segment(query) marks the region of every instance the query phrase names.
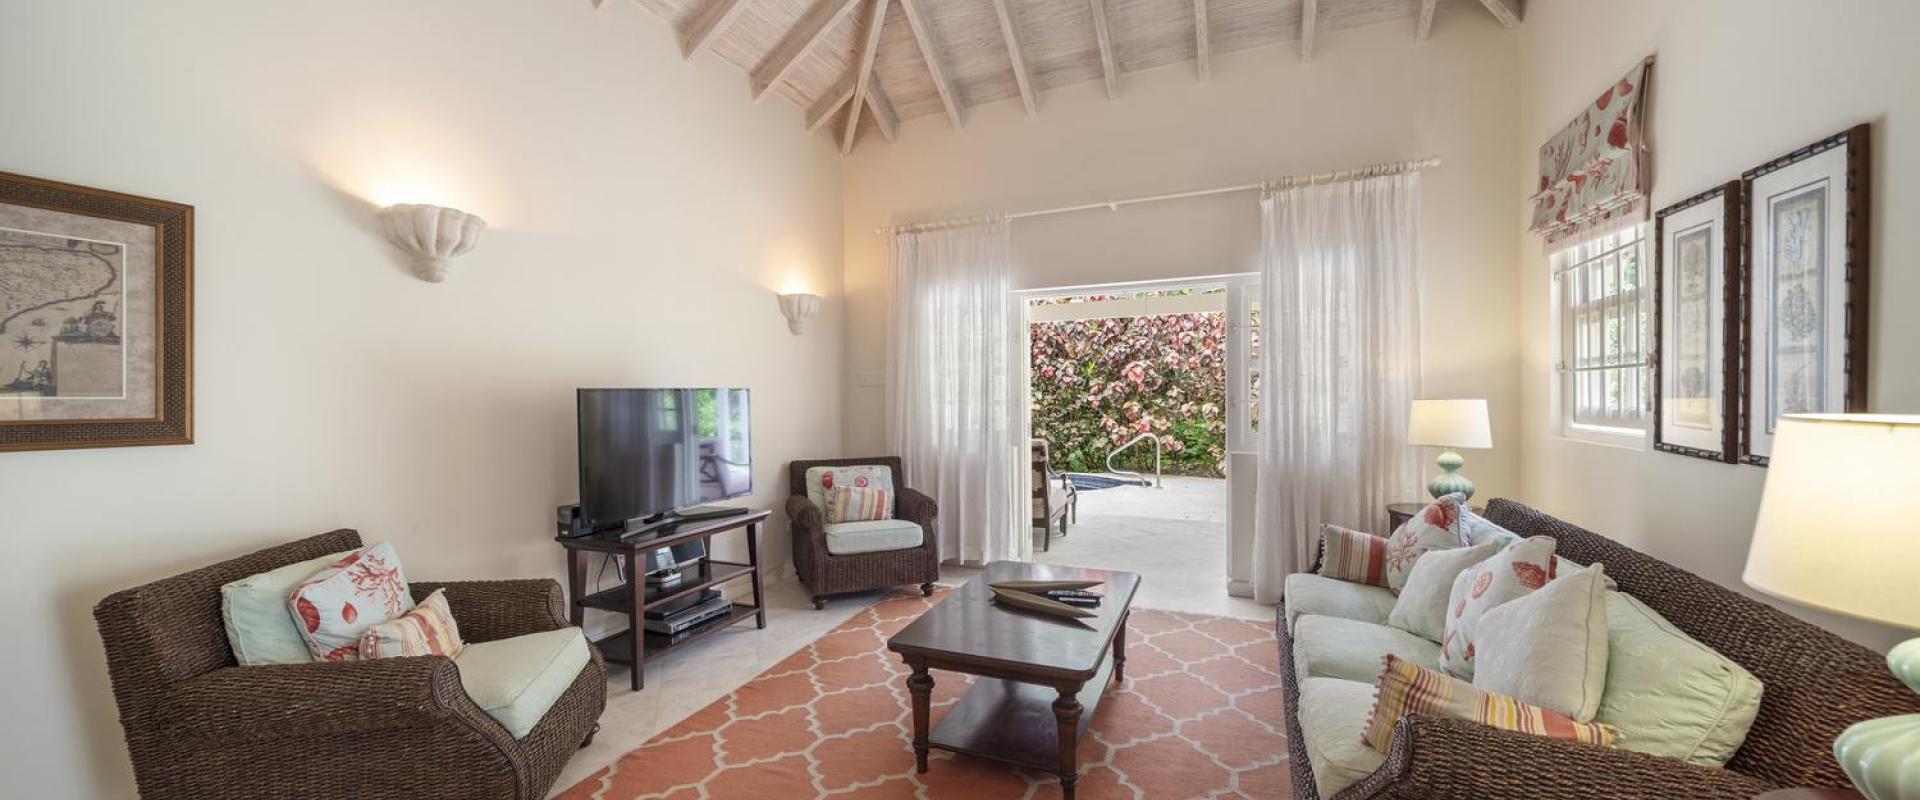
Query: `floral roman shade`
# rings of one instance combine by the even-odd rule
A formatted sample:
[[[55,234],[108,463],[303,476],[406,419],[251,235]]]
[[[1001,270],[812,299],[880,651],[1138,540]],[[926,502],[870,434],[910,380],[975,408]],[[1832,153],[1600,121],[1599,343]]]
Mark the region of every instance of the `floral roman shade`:
[[[1608,88],[1564,129],[1547,141],[1540,150],[1540,168],[1531,231],[1542,234],[1551,245],[1632,217],[1644,217],[1649,184],[1647,148],[1643,137],[1643,103],[1653,59],[1649,56]]]

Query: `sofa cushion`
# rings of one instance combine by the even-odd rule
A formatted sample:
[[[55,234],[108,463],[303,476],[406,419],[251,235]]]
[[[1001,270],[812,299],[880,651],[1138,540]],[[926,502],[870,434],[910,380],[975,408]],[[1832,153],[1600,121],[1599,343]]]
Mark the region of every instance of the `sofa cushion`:
[[[1385,563],[1387,538],[1330,524],[1323,524],[1320,542],[1320,563],[1317,573],[1323,576],[1356,583],[1379,586],[1387,586]]]
[[[1308,573],[1296,573],[1288,576],[1283,587],[1289,631],[1293,630],[1300,616],[1310,614],[1342,618],[1373,623],[1384,623],[1395,603],[1395,594],[1383,587],[1362,585]]]
[[[1386,757],[1364,743],[1362,736],[1373,707],[1374,689],[1372,684],[1334,678],[1306,678],[1301,681],[1299,719],[1310,768],[1321,798],[1328,798],[1378,769]]]
[[[1495,555],[1506,544],[1497,540],[1491,539],[1471,546],[1430,552],[1415,562],[1388,618],[1389,625],[1435,642],[1443,638],[1449,598],[1452,586],[1459,573]]]
[[[1482,617],[1494,607],[1539,589],[1554,577],[1556,540],[1545,536],[1534,536],[1508,546],[1496,555],[1461,572],[1451,588],[1442,638],[1441,664],[1447,672],[1462,679],[1471,680],[1474,674],[1478,628]]]
[[[1324,616],[1308,615],[1298,619],[1295,624],[1293,655],[1297,676],[1337,678],[1372,683],[1381,672],[1385,658],[1389,653],[1416,665],[1438,669],[1439,645],[1416,635],[1386,625]]]
[[[305,663],[314,659],[299,631],[299,624],[288,608],[288,598],[295,586],[354,551],[348,550],[291,564],[225,584],[221,588],[223,621],[230,646],[240,666]]]
[[[1685,634],[1638,599],[1623,593],[1608,593],[1609,654],[1606,686],[1595,721],[1610,724],[1622,731],[1621,748],[1678,759],[1704,766],[1721,767],[1743,743],[1758,711],[1763,689],[1761,682],[1744,668]]]
[[[1593,721],[1605,688],[1608,657],[1608,623],[1602,566],[1598,564],[1562,574],[1539,589],[1486,612],[1474,641],[1479,650],[1473,683],[1478,688],[1565,714],[1580,723]]]
[[[467,644],[455,659],[462,685],[470,698],[517,739],[531,731],[591,660],[585,637],[579,628],[564,628],[493,641]]]
[[[1374,750],[1387,754],[1398,719],[1407,715],[1428,715],[1470,721],[1497,728],[1557,739],[1612,747],[1618,731],[1602,723],[1579,723],[1558,712],[1522,702],[1508,696],[1487,692],[1442,672],[1414,665],[1389,655],[1375,686],[1375,704],[1363,737]]]
[[[923,543],[924,531],[918,524],[907,520],[887,519],[883,520],[826,524],[824,528],[827,551],[833,555],[846,555],[906,549],[919,546]]]
[[[361,659],[438,655],[457,656],[464,646],[443,589],[436,589],[411,610],[395,619],[369,627],[360,637],[358,652]]]
[[[1454,493],[1435,500],[1405,522],[1388,537],[1385,566],[1388,587],[1398,593],[1403,586],[1413,565],[1421,555],[1432,550],[1449,549],[1465,546],[1468,542],[1462,530],[1459,516],[1465,504],[1465,495]]]
[[[289,608],[299,623],[298,630],[315,660],[336,661],[357,660],[360,635],[376,624],[396,618],[415,606],[396,551],[390,543],[381,542],[350,554],[303,581],[294,588],[288,600]]]
[[[849,466],[819,466],[808,468],[803,475],[808,498],[824,517],[827,512],[827,491],[838,486],[882,489],[894,494],[891,469],[884,465],[853,465]],[[895,510],[889,505],[886,516],[895,517]]]

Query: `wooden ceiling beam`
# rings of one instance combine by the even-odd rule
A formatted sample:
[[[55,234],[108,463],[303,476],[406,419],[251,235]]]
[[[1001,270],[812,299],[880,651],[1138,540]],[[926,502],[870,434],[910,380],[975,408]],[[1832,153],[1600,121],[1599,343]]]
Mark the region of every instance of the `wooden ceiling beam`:
[[[1210,29],[1208,0],[1193,0],[1194,6],[1196,50],[1196,73],[1199,80],[1204,82],[1210,79]]]
[[[896,140],[899,122],[890,100],[878,83],[876,74],[873,82],[869,84],[866,105],[868,111],[872,113],[878,128],[886,141],[891,142]]]
[[[823,125],[834,117],[836,112],[846,105],[855,92],[855,78],[850,74],[838,83],[831,90],[815,100],[806,113],[807,133],[814,133]]]
[[[902,9],[906,16],[932,80],[953,125],[957,129],[963,126],[963,112],[956,90],[946,74],[943,59],[931,37],[931,32],[918,7],[918,0],[899,0]]]
[[[1037,93],[1027,66],[1016,24],[1013,18],[1008,0],[993,0],[1013,72],[1026,111],[1030,116],[1037,113]]]
[[[1300,42],[1302,62],[1310,62],[1312,58],[1317,22],[1318,0],[1302,0],[1301,7]]]
[[[717,0],[693,19],[682,43],[683,56],[690,61],[706,50],[735,21],[748,5],[747,0]]]
[[[755,71],[753,79],[753,96],[755,100],[761,99],[774,87],[785,81],[796,66],[824,40],[833,27],[847,15],[856,4],[858,0],[825,0],[805,16],[785,35],[763,63],[762,69]]]
[[[1104,0],[1089,0],[1105,86],[1109,99],[1117,99],[1119,95],[1119,78],[1117,62],[1114,56],[1112,41]]]
[[[1424,42],[1429,38],[1437,7],[1438,0],[1423,0],[1419,13],[1416,35],[1416,42]]]
[[[854,74],[858,76],[848,115],[848,119],[843,131],[842,154],[849,152],[857,135],[861,110],[867,101],[881,32],[890,0],[870,0],[871,7]]]
[[[1484,7],[1506,28],[1516,28],[1520,26],[1522,17],[1521,4],[1522,0],[1481,0]]]

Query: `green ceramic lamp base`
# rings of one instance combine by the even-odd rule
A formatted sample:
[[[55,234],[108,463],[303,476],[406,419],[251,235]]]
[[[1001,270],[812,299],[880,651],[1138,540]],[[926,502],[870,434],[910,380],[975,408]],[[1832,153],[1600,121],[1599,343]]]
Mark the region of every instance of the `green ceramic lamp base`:
[[[1847,728],[1834,742],[1834,752],[1838,763],[1862,794],[1873,800],[1920,800],[1920,715],[1902,715],[1862,721]],[[1888,663],[1895,675],[1916,692],[1920,692],[1920,637],[1902,643],[1889,652]]]
[[[1439,456],[1436,461],[1442,472],[1430,481],[1427,488],[1433,498],[1437,499],[1453,493],[1462,493],[1470,500],[1475,490],[1473,482],[1457,471],[1464,465],[1464,458],[1454,450],[1448,449]]]

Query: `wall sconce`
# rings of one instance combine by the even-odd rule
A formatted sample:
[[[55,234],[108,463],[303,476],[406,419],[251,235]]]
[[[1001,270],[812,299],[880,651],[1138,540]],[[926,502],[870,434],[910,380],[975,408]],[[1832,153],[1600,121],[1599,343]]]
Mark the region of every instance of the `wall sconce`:
[[[780,308],[788,321],[790,332],[795,335],[803,334],[807,322],[818,313],[821,298],[817,295],[801,292],[782,293],[778,296]]]
[[[414,270],[421,279],[431,282],[440,282],[445,279],[453,258],[469,251],[476,245],[480,234],[487,227],[483,218],[455,209],[423,204],[397,204],[383,208],[379,213],[387,239],[411,258]]]

